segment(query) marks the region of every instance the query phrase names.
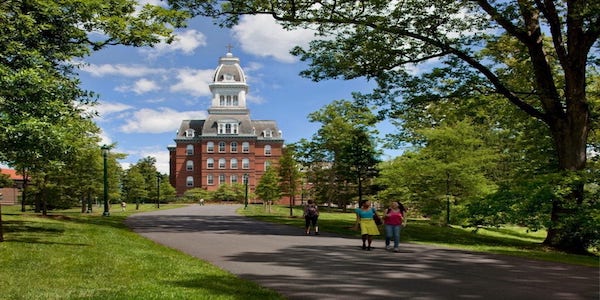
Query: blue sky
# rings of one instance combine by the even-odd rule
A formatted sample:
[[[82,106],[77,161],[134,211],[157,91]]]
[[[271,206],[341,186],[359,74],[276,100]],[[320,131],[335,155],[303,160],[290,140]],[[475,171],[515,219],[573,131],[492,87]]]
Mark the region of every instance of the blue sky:
[[[239,57],[249,83],[248,106],[252,119],[275,120],[282,131],[286,143],[296,142],[302,138],[310,138],[321,125],[307,121],[308,114],[318,110],[332,101],[340,99],[350,99],[353,91],[369,92],[373,84],[363,80],[344,81],[336,80],[313,82],[298,75],[306,66],[288,52],[295,45],[306,46],[313,37],[312,32],[305,30],[285,31],[268,16],[249,16],[243,18],[239,25],[231,29],[223,29],[211,24],[212,20],[198,18],[190,21],[187,28],[177,30],[178,41],[170,45],[161,44],[153,48],[112,47],[95,53],[84,61],[88,64],[79,71],[83,89],[99,93],[99,105],[94,108],[101,114],[95,121],[102,130],[103,143],[116,143],[116,151],[127,154],[127,158],[121,161],[124,168],[147,156],[156,157],[158,171],[168,173],[168,145],[174,145],[174,138],[181,121],[185,119],[200,119],[205,118],[212,98],[208,85],[221,56],[227,54],[227,46],[231,44],[233,56]],[[390,126],[382,125],[379,129],[383,133],[393,130]],[[397,155],[397,151],[385,150],[386,155]]]

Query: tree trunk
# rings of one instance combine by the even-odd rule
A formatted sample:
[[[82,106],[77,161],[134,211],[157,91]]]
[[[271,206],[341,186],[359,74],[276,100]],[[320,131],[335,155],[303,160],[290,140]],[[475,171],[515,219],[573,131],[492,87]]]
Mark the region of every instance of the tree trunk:
[[[581,226],[577,216],[584,199],[584,182],[579,180],[575,181],[567,179],[567,184],[570,192],[560,198],[555,198],[552,204],[551,224],[543,244],[572,253],[587,253],[587,239],[581,235]],[[589,108],[580,101],[578,106],[572,105],[564,119],[555,120],[550,126],[558,159],[559,168],[566,176],[585,169],[587,159],[586,150],[589,127]]]

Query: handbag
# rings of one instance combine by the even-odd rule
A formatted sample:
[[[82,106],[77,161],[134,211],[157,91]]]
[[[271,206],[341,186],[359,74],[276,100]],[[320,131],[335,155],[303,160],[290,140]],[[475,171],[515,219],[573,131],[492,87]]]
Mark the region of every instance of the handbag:
[[[373,220],[374,220],[376,225],[382,225],[382,223],[383,223],[381,219],[377,214],[375,210],[373,210],[374,214],[373,216]]]

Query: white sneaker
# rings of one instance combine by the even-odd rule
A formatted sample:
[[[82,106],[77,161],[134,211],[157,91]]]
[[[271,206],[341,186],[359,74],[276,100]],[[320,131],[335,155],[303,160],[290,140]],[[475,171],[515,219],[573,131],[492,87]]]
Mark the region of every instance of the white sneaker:
[[[394,248],[393,251],[395,252],[399,252],[399,248]]]
[[[386,248],[386,250],[391,250],[392,248],[392,246],[391,245],[387,245]]]

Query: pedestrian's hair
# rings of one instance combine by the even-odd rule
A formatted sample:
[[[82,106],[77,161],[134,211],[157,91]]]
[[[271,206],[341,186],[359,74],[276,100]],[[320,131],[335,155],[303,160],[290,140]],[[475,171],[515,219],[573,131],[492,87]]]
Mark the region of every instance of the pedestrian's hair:
[[[398,205],[401,212],[406,212],[407,210],[403,204],[399,201],[395,201]]]
[[[315,202],[312,200],[308,200],[307,202],[308,204],[312,204]]]

